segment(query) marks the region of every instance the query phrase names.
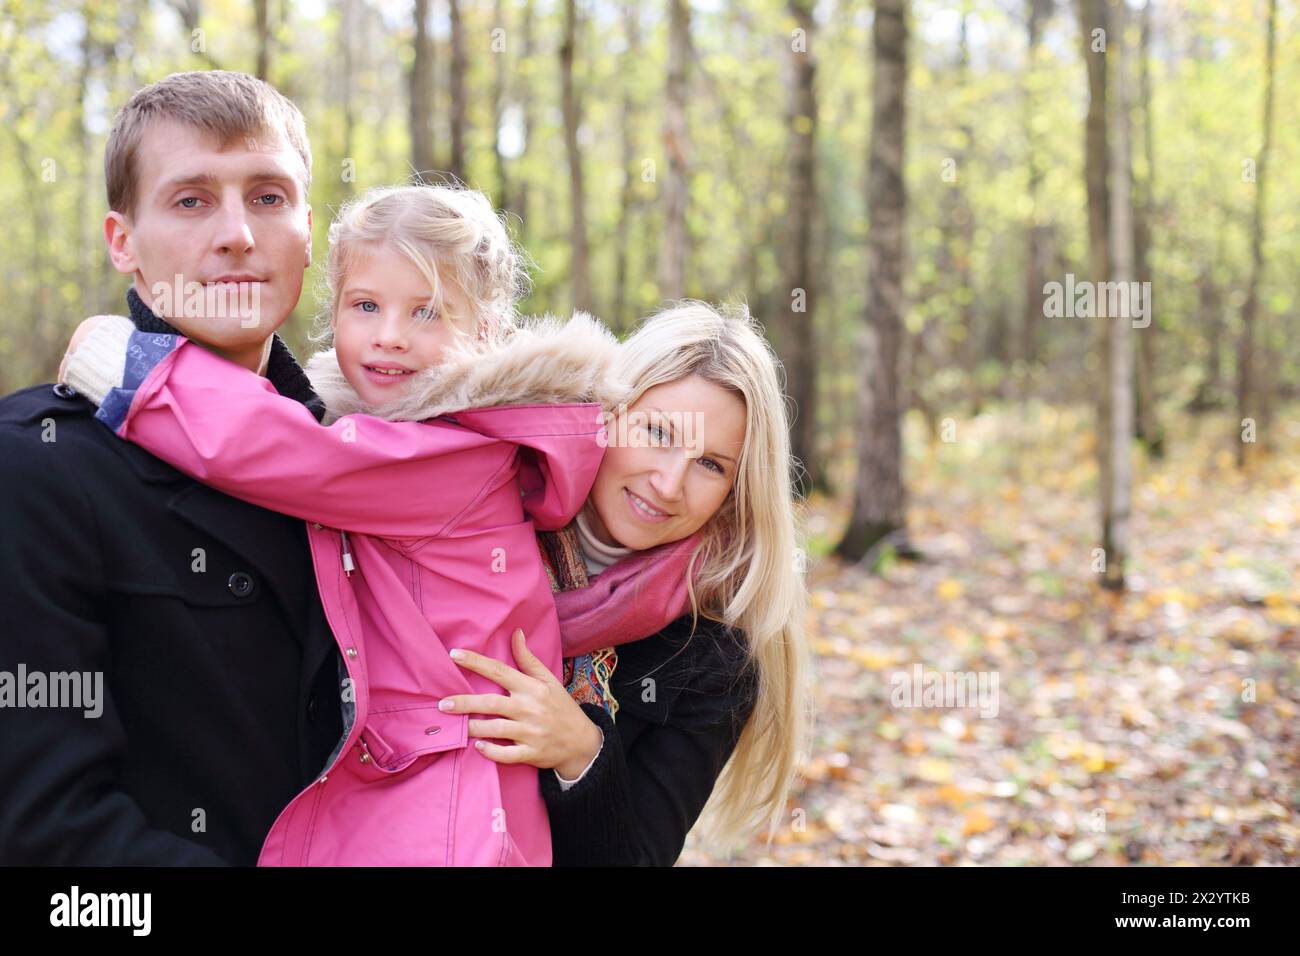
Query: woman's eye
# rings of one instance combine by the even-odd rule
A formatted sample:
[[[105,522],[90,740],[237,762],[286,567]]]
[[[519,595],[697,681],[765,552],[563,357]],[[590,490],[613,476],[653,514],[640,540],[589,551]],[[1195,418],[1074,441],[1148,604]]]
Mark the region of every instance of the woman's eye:
[[[725,473],[725,469],[720,464],[714,460],[709,458],[701,458],[701,463],[704,463],[709,469],[721,474]]]
[[[377,304],[370,300],[364,300],[357,303],[356,307],[360,309],[364,312],[371,313],[378,311]]]
[[[655,438],[660,440],[667,435],[665,430],[659,426],[655,425],[649,425],[648,429]]]

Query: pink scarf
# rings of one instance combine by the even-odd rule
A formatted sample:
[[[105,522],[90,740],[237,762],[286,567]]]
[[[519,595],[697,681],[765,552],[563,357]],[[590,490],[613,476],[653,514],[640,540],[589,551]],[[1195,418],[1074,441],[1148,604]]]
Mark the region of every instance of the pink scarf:
[[[619,561],[591,579],[588,587],[554,593],[562,637],[563,656],[574,657],[651,636],[687,612],[689,608],[686,574],[691,556],[698,542],[698,536],[694,534],[680,541],[640,552]]]

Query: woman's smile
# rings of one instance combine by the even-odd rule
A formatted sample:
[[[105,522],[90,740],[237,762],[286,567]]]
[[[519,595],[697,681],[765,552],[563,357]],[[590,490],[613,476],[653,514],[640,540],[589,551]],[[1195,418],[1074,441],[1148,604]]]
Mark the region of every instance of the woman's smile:
[[[638,519],[653,523],[659,523],[673,516],[669,513],[652,506],[643,498],[625,488],[625,492],[631,513],[635,515]]]

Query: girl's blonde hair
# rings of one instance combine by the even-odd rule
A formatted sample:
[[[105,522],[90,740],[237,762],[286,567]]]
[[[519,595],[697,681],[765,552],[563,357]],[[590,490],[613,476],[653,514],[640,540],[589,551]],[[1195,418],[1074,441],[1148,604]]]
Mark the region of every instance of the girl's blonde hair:
[[[742,396],[746,407],[746,432],[734,486],[721,508],[700,531],[701,541],[692,558],[690,596],[694,615],[718,621],[743,633],[759,676],[757,704],[702,814],[699,828],[709,841],[723,845],[749,835],[766,820],[768,841],[782,819],[798,763],[810,750],[813,717],[809,678],[811,670],[803,624],[806,603],[802,551],[798,550],[789,427],[779,362],[759,327],[743,306],[718,309],[689,299],[647,318],[625,342],[621,351],[621,376],[631,387],[626,405],[634,404],[646,390],[693,374]]]
[[[358,251],[387,245],[405,256],[428,280],[433,293],[429,306],[443,313],[442,283],[451,282],[463,293],[471,308],[473,328],[462,330],[481,337],[495,336],[514,323],[516,303],[527,292],[528,280],[524,258],[510,238],[503,221],[482,192],[458,186],[417,184],[373,188],[343,204],[328,231],[329,248],[325,273],[327,312],[319,318],[316,339],[329,339],[348,269]]]

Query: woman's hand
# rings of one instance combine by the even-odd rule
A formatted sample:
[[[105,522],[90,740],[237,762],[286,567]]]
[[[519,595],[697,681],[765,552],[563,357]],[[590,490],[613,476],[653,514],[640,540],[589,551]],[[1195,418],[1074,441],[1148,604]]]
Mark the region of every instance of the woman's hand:
[[[527,647],[522,629],[512,633],[512,650],[520,670],[472,651],[457,649],[450,654],[458,664],[503,686],[511,696],[488,694],[447,696],[438,705],[444,712],[498,714],[497,719],[470,719],[467,728],[470,737],[490,737],[514,741],[513,747],[479,740],[474,745],[488,758],[501,763],[525,763],[541,768],[553,768],[565,779],[577,778],[601,749],[603,737],[600,728],[587,717],[562,684]]]
[[[77,350],[88,335],[105,317],[96,315],[83,320],[74,332],[58,369],[58,380],[63,383],[67,364],[69,359]]]

